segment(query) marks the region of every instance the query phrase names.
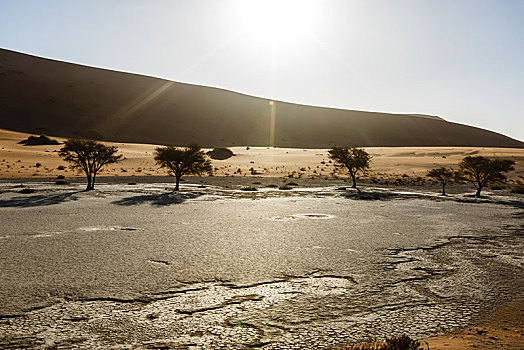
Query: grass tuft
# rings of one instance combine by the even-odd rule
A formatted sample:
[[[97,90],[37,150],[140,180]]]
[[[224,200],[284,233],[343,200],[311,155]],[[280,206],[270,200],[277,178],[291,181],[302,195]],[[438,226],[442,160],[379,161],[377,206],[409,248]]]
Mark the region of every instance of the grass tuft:
[[[339,349],[340,350],[420,350],[424,349],[421,345],[419,341],[415,340],[404,334],[399,336],[394,336],[391,338],[386,338],[386,342],[377,342],[373,340],[370,340],[363,343]],[[429,345],[427,349],[429,350]]]

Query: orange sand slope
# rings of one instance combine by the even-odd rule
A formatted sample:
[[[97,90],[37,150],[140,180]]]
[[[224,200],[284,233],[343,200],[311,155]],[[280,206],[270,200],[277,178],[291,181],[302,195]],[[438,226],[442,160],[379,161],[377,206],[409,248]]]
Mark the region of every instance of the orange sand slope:
[[[421,341],[422,344],[428,343],[431,350],[449,350],[482,349],[486,350],[491,349],[500,349],[519,350],[524,349],[524,299],[517,299],[505,307],[495,312],[486,319],[479,325],[465,328],[446,335],[431,338]]]
[[[516,170],[508,175],[513,182],[524,181],[524,149],[497,148],[449,147],[371,147],[366,149],[373,155],[372,168],[369,176],[384,178],[397,177],[405,174],[411,177],[424,176],[428,168],[443,166],[457,167],[458,162],[467,155],[480,155],[513,159],[517,162]],[[231,175],[240,176],[251,175],[251,168],[262,176],[287,176],[292,174],[296,177],[323,177],[344,176],[345,173],[334,173],[334,167],[327,155],[327,149],[308,149],[252,147],[248,150],[245,146],[231,148],[236,155],[226,160],[213,160],[216,175]],[[18,143],[31,135],[22,133],[0,129],[0,177],[11,178],[36,176],[41,177],[54,177],[58,175],[72,176],[79,175],[71,170],[58,156],[57,151],[62,145],[26,146]],[[105,167],[100,176],[130,176],[167,175],[166,170],[158,168],[153,159],[153,154],[156,144],[108,143],[116,145],[125,158],[122,162]],[[58,170],[59,165],[65,166],[64,170]]]
[[[518,350],[524,349],[524,299],[518,298],[501,308],[485,318],[477,325],[459,329],[451,333],[420,340],[421,345],[423,349],[438,350],[472,350],[476,349],[491,350],[497,349]],[[339,350],[352,350],[351,346]]]
[[[60,62],[0,49],[0,128],[62,137],[94,137],[102,135],[107,141],[186,145],[193,142],[209,147],[244,145],[304,148],[328,148],[335,145],[376,146],[447,146],[524,147],[524,143],[494,132],[446,121],[438,117],[410,114],[392,114],[345,110],[300,105],[253,97],[220,89],[180,83],[154,78]]]

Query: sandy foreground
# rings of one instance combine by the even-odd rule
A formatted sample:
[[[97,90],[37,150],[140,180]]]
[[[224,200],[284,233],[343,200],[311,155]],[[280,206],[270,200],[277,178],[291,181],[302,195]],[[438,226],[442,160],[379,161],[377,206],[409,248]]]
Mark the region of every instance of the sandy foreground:
[[[423,177],[430,168],[443,166],[458,168],[458,164],[463,157],[470,155],[481,155],[491,157],[501,157],[517,161],[516,170],[508,175],[511,184],[524,181],[524,149],[502,148],[444,147],[372,147],[366,149],[373,157],[372,167],[368,176],[380,179],[410,178]],[[305,178],[322,178],[345,177],[345,172],[336,171],[328,156],[327,149],[303,149],[252,147],[232,147],[235,156],[225,160],[212,160],[216,175],[251,176],[251,169],[262,176],[269,177],[291,176]],[[0,129],[0,178],[53,177],[63,175],[67,177],[84,176],[72,170],[58,156],[57,152],[62,145],[27,146],[18,143],[31,135],[22,133]],[[166,175],[166,170],[158,168],[153,159],[153,152],[157,145],[141,144],[107,143],[117,146],[125,158],[122,162],[105,167],[99,176],[149,176]],[[57,169],[62,165],[64,170]],[[60,141],[64,139],[55,138]]]

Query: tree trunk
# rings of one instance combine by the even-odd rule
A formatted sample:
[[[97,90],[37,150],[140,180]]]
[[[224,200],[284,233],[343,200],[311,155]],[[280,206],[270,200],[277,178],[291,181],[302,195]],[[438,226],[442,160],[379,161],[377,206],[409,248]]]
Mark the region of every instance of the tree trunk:
[[[445,189],[446,184],[444,181],[442,184],[442,195],[445,196],[446,196]]]
[[[477,189],[475,196],[478,198],[482,197],[481,196],[481,191],[482,187],[479,186]]]
[[[91,174],[87,173],[86,173],[88,183],[87,186],[86,191],[92,190],[92,179]]]
[[[96,175],[96,173],[93,173],[91,186],[91,190],[94,190]]]
[[[352,188],[356,188],[356,177],[354,173],[352,172],[350,172],[350,174],[352,179],[353,185],[352,183]]]
[[[176,176],[176,185],[174,191],[174,192],[178,192],[179,190],[179,185],[181,176]]]

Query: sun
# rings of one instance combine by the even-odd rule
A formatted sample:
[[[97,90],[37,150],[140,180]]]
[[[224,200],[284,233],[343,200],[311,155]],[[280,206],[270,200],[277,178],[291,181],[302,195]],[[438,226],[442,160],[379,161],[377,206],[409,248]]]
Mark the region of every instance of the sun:
[[[291,41],[297,41],[302,40],[307,37],[308,33],[314,30],[317,23],[317,7],[318,1],[298,0],[246,0],[239,3],[239,12],[242,22],[243,31],[251,40],[276,44]]]

